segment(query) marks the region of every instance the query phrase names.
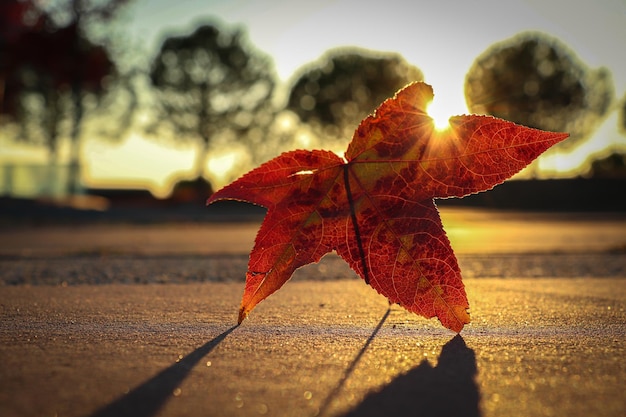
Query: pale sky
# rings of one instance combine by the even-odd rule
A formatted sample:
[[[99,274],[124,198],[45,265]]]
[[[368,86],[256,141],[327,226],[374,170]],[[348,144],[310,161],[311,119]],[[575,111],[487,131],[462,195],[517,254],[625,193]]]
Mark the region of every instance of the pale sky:
[[[128,21],[131,37],[143,44],[146,50],[154,54],[165,36],[190,33],[198,23],[213,19],[228,25],[238,25],[246,28],[251,42],[274,59],[279,78],[286,83],[298,68],[319,58],[326,50],[339,46],[356,46],[375,50],[399,52],[408,61],[422,70],[426,81],[433,86],[435,93],[434,107],[449,115],[467,113],[463,92],[465,74],[476,58],[495,42],[504,40],[522,31],[535,30],[542,31],[561,40],[590,68],[607,67],[612,73],[617,98],[621,99],[626,93],[626,0],[501,0],[427,1],[385,0],[381,1],[333,0],[304,1],[294,0],[134,0]],[[85,148],[88,175],[96,184],[104,184],[124,173],[144,182],[162,185],[177,172],[193,165],[193,151],[177,151],[133,137],[122,145],[94,144]],[[616,126],[612,127],[602,126],[603,138],[593,140],[559,163],[547,161],[547,169],[564,169],[560,165],[579,165],[588,155],[608,146],[626,146],[626,137],[618,134]]]
[[[626,36],[626,0],[505,0],[425,1],[387,0],[383,1],[331,0],[308,1],[288,0],[267,0],[253,1],[231,0],[137,0],[134,22],[135,33],[156,51],[164,34],[189,32],[198,21],[213,16],[228,24],[239,24],[247,28],[251,40],[258,48],[273,56],[280,78],[287,79],[301,66],[316,59],[328,49],[338,46],[358,46],[371,49],[400,52],[407,60],[422,69],[427,79],[441,95],[452,96],[457,102],[462,97],[464,76],[474,60],[492,44],[526,30],[540,30],[561,39],[590,67],[605,66],[612,69],[617,92],[626,92],[626,51],[622,46]]]

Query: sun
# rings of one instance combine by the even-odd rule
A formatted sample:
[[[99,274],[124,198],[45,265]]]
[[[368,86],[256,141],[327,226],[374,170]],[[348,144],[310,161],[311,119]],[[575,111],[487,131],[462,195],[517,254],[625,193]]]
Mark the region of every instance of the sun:
[[[434,101],[428,105],[427,110],[427,114],[433,119],[436,130],[444,130],[450,127],[449,120],[451,116],[450,112],[441,103]]]

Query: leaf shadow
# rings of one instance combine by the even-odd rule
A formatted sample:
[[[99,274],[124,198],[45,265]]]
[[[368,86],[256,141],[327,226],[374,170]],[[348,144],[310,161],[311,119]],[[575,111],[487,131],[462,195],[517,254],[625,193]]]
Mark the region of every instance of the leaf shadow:
[[[399,376],[376,392],[371,393],[357,406],[343,417],[391,416],[466,417],[477,417],[481,415],[479,407],[480,394],[475,379],[477,372],[476,360],[474,351],[468,347],[461,335],[457,335],[444,345],[440,354],[437,365],[433,367],[427,360],[423,360],[418,366]]]
[[[346,382],[351,375],[367,349],[382,327],[384,323],[390,314],[391,310],[390,306],[377,325],[372,333],[368,338],[363,346],[348,367],[342,378],[326,398],[324,402],[320,407],[317,415],[322,416],[326,415],[328,408],[341,391]]]
[[[184,380],[194,366],[228,336],[239,325],[235,325],[225,331],[192,352],[174,364],[160,372],[118,399],[101,408],[88,417],[150,417],[155,416],[171,397],[174,391]]]

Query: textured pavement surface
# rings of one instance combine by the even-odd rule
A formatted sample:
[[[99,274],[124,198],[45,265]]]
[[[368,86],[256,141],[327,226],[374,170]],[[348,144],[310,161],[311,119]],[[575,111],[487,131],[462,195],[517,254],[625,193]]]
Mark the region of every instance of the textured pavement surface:
[[[624,215],[591,216],[554,214],[522,215],[452,211],[441,214],[463,270],[473,321],[458,336],[442,327],[436,319],[427,320],[393,306],[360,280],[335,256],[303,268],[278,292],[259,305],[241,326],[235,327],[247,255],[259,224],[113,225],[6,228],[0,231],[0,416],[387,416],[626,416],[626,237]]]
[[[316,416],[442,415],[451,416],[623,416],[626,411],[626,289],[624,278],[485,279],[466,279],[473,320],[458,336],[442,328],[436,320],[425,320],[394,306],[386,316],[387,301],[359,280],[317,281],[295,280],[258,306],[241,326],[234,328],[242,285],[237,283],[49,286],[15,286],[2,288],[0,336],[0,416]]]

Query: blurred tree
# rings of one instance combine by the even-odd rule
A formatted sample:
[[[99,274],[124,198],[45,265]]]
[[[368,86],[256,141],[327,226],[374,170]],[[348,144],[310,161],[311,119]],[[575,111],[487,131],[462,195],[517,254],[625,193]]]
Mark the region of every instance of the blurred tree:
[[[49,12],[52,17],[62,22],[67,21],[67,26],[57,31],[58,41],[56,45],[57,60],[65,67],[55,71],[58,81],[63,82],[65,87],[69,87],[72,102],[71,113],[72,120],[70,137],[71,141],[70,162],[70,170],[68,178],[68,193],[74,194],[80,176],[80,145],[81,131],[86,111],[90,109],[90,105],[101,98],[104,94],[107,77],[116,75],[116,68],[106,47],[92,44],[87,38],[86,33],[87,28],[92,25],[111,21],[130,0],[104,0],[95,2],[91,0],[60,0],[52,4]],[[62,50],[61,45],[66,45]]]
[[[152,64],[150,75],[155,95],[156,122],[148,128],[153,134],[162,128],[170,129],[169,135],[178,141],[193,141],[199,144],[195,168],[196,177],[203,177],[208,152],[219,137],[220,145],[230,148],[242,141],[260,137],[257,129],[260,124],[268,124],[271,117],[271,99],[275,84],[273,64],[270,58],[250,45],[240,29],[228,30],[212,25],[202,25],[189,35],[168,38],[163,43]]]
[[[593,178],[605,178],[626,179],[626,153],[616,151],[603,158],[593,161],[590,171],[588,175]]]
[[[390,97],[398,90],[410,82],[423,80],[423,74],[419,69],[406,62],[399,54],[377,52],[355,48],[339,48],[328,52],[320,60],[305,68],[292,85],[287,104],[287,108],[297,114],[303,122],[310,124],[319,135],[326,139],[340,139],[345,145],[351,138],[354,131],[362,119],[374,111],[381,102]]]
[[[24,87],[21,79],[17,75],[16,69],[21,65],[20,60],[22,52],[19,46],[22,38],[32,33],[36,33],[42,30],[45,24],[45,20],[40,11],[31,0],[5,0],[0,3],[0,116],[18,118],[19,109],[17,95]]]
[[[475,60],[466,77],[465,92],[469,110],[474,113],[488,114],[528,126],[553,131],[570,132],[570,138],[556,146],[568,147],[577,144],[590,135],[605,115],[612,102],[614,93],[611,76],[607,69],[591,70],[579,60],[559,41],[542,33],[531,32],[521,34],[491,47]]]
[[[116,73],[115,66],[106,47],[94,44],[86,37],[82,22],[91,22],[98,19],[109,19],[113,17],[118,7],[128,0],[111,0],[94,3],[84,0],[73,0],[54,2],[48,11],[35,7],[32,2],[10,0],[13,4],[13,10],[23,9],[25,4],[29,5],[28,10],[20,15],[13,12],[13,22],[21,20],[28,25],[26,30],[21,30],[17,36],[3,33],[0,43],[7,45],[7,53],[1,62],[6,81],[2,112],[17,121],[21,127],[21,139],[33,143],[45,144],[48,148],[51,166],[57,163],[59,138],[62,134],[61,127],[66,126],[65,135],[71,142],[67,192],[71,194],[75,192],[80,174],[79,168],[81,131],[86,113],[98,109],[99,100],[104,94],[110,77]],[[133,106],[131,100],[125,113],[126,118]],[[66,18],[59,20],[52,15],[62,15]],[[34,19],[30,16],[37,16],[34,24],[29,24]],[[59,22],[66,24],[60,27]]]
[[[622,104],[621,104],[619,112],[620,112],[619,117],[619,128],[622,132],[622,133],[626,134],[626,95],[625,93],[622,99]]]

